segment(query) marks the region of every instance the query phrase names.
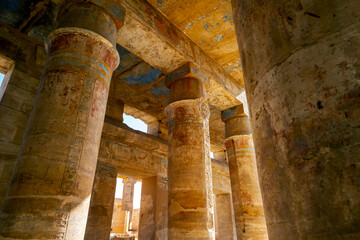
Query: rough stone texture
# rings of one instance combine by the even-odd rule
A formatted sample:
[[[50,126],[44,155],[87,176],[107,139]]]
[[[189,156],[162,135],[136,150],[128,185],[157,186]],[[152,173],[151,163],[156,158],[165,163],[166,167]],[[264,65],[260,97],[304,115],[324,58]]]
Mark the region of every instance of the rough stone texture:
[[[121,211],[121,205],[122,199],[118,198],[116,198],[115,201],[113,211],[112,225],[111,226],[112,228],[111,233],[120,234],[126,233],[127,229],[127,221],[128,213],[125,211]]]
[[[236,235],[235,222],[233,221],[234,213],[232,207],[231,201],[232,201],[230,194],[221,194],[219,195],[215,195],[215,212],[216,212],[215,216],[216,236],[216,240],[235,240],[237,239]]]
[[[131,211],[132,213],[133,207],[134,189],[134,185],[136,182],[136,178],[129,177],[125,179],[123,179],[123,185],[124,183],[123,190],[123,194],[121,210],[124,211]]]
[[[161,71],[166,74],[170,73],[180,66],[189,61],[196,65],[202,71],[212,80],[210,88],[214,94],[209,99],[209,103],[217,107],[223,107],[223,110],[240,103],[236,98],[243,90],[241,84],[235,79],[214,60],[208,56],[205,52],[186,35],[177,28],[156,9],[144,0],[126,0],[122,2],[127,12],[124,27],[118,32],[117,42]]]
[[[226,135],[225,144],[227,151],[231,183],[232,195],[232,199],[234,207],[237,235],[240,239],[249,240],[267,240],[268,237],[261,194],[260,191],[259,180],[257,170],[255,152],[252,138],[249,118],[244,112],[243,104],[222,112],[222,118],[225,123]]]
[[[139,226],[140,214],[140,209],[133,209],[132,220],[132,230],[137,230],[136,232],[140,231],[139,230]]]
[[[104,124],[98,159],[99,162],[115,166],[120,174],[141,178],[145,178],[158,175],[167,179],[167,174],[168,162],[167,158],[168,150],[168,145],[163,139],[140,132],[129,128],[124,125],[115,126],[106,122]],[[231,192],[229,169],[228,165],[223,162],[219,162],[213,159],[211,164],[212,174],[213,190],[215,194],[227,193]]]
[[[146,240],[168,240],[168,192],[167,179],[157,176],[154,177],[146,178],[142,179],[141,206],[140,210],[139,233],[139,239]]]
[[[104,123],[103,133],[100,145],[98,161],[103,163],[112,165],[116,167],[118,171],[118,174],[141,178],[159,175],[160,176],[167,177],[167,146],[162,139],[124,127],[124,128],[115,126],[108,123]]]
[[[114,72],[112,83],[116,85],[110,93],[108,109],[115,109],[110,113],[117,115],[115,104],[121,99],[127,104],[146,112],[162,122],[161,126],[164,131],[167,125],[163,109],[167,104],[168,92],[166,88],[162,86],[162,81],[166,74],[181,65],[189,61],[193,63],[209,77],[210,84],[207,90],[209,103],[219,109],[223,110],[235,105],[239,104],[237,97],[243,90],[239,83],[240,78],[231,76],[231,71],[241,71],[238,58],[234,56],[234,62],[229,61],[233,56],[226,54],[226,59],[212,59],[208,56],[209,52],[195,44],[204,35],[192,40],[180,31],[163,16],[160,11],[151,5],[145,0],[126,0],[122,1],[106,0],[91,0],[87,1],[103,5],[113,3],[112,9],[115,11],[124,5],[126,9],[126,15],[121,17],[125,20],[124,26],[118,33],[117,48],[124,64]],[[20,37],[40,41],[40,45],[33,50],[42,57],[27,59],[26,65],[29,65],[29,71],[33,71],[38,63],[45,60],[46,56],[42,54],[43,48],[43,40],[56,26],[56,16],[61,5],[65,2],[75,2],[62,0],[19,0],[15,2],[8,1],[0,6],[0,21],[5,22],[22,33]],[[230,15],[229,1],[219,1],[221,8],[216,8],[216,17],[209,15],[197,23],[197,26],[208,19],[213,24],[217,17],[222,18],[215,27],[205,33],[211,35],[225,27],[227,29],[232,27],[232,19]],[[150,84],[146,84],[129,88],[122,77],[139,77],[138,69],[142,70],[149,68],[161,74]],[[210,118],[211,149],[215,148],[224,149],[222,143],[223,128],[215,127],[221,120],[214,124]],[[228,44],[228,35],[234,37],[234,31],[227,31],[225,38],[211,41],[216,45],[208,46],[216,52],[223,53],[237,48],[232,44]],[[13,41],[0,43],[9,48],[13,55],[27,55],[30,51],[29,45],[19,49],[11,49]],[[195,5],[206,5],[205,12],[217,2],[212,0],[210,5],[208,0],[200,0]],[[149,75],[143,75],[140,82],[147,82]],[[180,42],[176,45],[172,41],[173,37],[179,38]],[[161,137],[167,140],[167,133],[161,131]],[[69,18],[68,25],[73,24],[72,18]],[[174,10],[174,14],[180,16],[179,11]],[[189,0],[182,2],[186,5],[190,4]],[[184,6],[181,4],[172,4],[172,6]],[[220,66],[225,66],[231,64],[230,68]],[[161,1],[167,5],[167,0]],[[186,13],[191,15],[192,10]],[[125,55],[123,50],[128,51]],[[220,45],[222,50],[218,49]]]
[[[231,1],[207,0],[199,0],[195,1],[187,0],[178,1],[168,0],[149,0],[148,2],[158,9],[176,26],[184,33],[212,58],[216,60],[218,64],[228,71],[243,87],[243,80],[241,64],[238,49],[236,42],[236,35],[234,30],[231,6]]]
[[[229,193],[231,192],[231,188],[230,177],[229,168],[228,164],[224,162],[220,162],[214,159],[213,158],[211,162],[212,174],[212,179],[213,193],[216,194],[220,194]]]
[[[237,235],[240,239],[247,240],[267,240],[268,236],[267,231],[263,205],[260,190],[256,165],[255,151],[254,150],[252,136],[250,135],[235,135],[225,140],[226,149],[227,147],[232,194],[232,199],[234,207],[236,226]]]
[[[57,239],[83,239],[85,231],[86,221],[100,140],[111,74],[118,64],[118,57],[111,45],[106,39],[95,33],[78,28],[61,28],[56,30],[51,34],[47,45],[48,59],[37,96],[20,151],[15,172],[0,216],[1,236],[13,239],[34,239],[38,238]],[[93,62],[101,62],[106,71],[97,65]],[[93,14],[103,14],[100,11]]]
[[[109,95],[108,101],[106,109],[106,113],[105,115],[108,121],[112,122],[114,124],[119,124],[123,122],[123,114],[124,104],[121,100],[117,100],[115,96],[114,97],[115,94],[112,86],[110,86]],[[112,85],[112,82],[109,84]]]
[[[215,232],[213,218],[214,211],[213,207],[211,167],[208,124],[209,110],[207,102],[204,98],[199,98],[195,99],[182,100],[171,103],[165,110],[169,123],[169,153],[168,157],[169,161],[168,175],[169,183],[169,226],[169,239],[173,240],[178,239],[195,239],[202,240],[215,238]]]
[[[0,24],[0,41],[2,46],[7,46],[0,48],[0,59],[4,57],[11,61],[17,62],[12,71],[8,64],[2,65],[2,69],[7,69],[8,71],[5,77],[7,84],[6,88],[0,90],[0,92],[6,90],[1,94],[0,111],[0,203],[0,210],[1,208],[10,182],[23,135],[25,131],[26,126],[35,96],[44,63],[37,60],[43,57],[45,51],[41,43],[25,37],[21,36],[19,32],[10,27]],[[40,56],[40,51],[35,50],[40,47],[43,49],[43,56]],[[36,61],[30,61],[30,59],[36,59]]]
[[[360,177],[359,173],[360,113],[360,70],[359,66],[360,38],[360,6],[357,0],[342,1],[322,0],[305,1],[293,0],[265,1],[233,0],[234,18],[245,77],[246,92],[248,100],[263,199],[270,239],[282,240],[289,239],[360,239]]]
[[[99,163],[98,162],[96,169],[89,210],[84,240],[106,240],[110,237],[113,211],[115,195],[116,181],[117,175],[115,167]]]

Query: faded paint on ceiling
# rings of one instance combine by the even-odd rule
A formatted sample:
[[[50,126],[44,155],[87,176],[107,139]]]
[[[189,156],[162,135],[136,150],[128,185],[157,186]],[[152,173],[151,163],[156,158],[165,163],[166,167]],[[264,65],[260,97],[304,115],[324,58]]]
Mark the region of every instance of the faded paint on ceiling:
[[[199,0],[195,1],[191,0],[148,0],[150,4],[151,4],[159,10],[175,25],[186,34],[211,57],[221,66],[225,69],[236,79],[240,81],[243,87],[243,77],[236,36],[233,21],[231,4],[231,0]]]

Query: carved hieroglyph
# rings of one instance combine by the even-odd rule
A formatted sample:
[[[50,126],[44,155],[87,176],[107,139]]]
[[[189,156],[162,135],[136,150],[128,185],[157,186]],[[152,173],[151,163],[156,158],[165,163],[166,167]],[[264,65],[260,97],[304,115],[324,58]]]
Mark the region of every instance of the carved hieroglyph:
[[[169,187],[169,239],[214,239],[214,220],[213,215],[214,211],[212,191],[212,179],[209,136],[209,126],[208,124],[209,112],[208,104],[204,98],[198,98],[196,99],[182,100],[171,103],[165,110],[169,123],[169,153],[168,157],[169,163],[168,169]]]

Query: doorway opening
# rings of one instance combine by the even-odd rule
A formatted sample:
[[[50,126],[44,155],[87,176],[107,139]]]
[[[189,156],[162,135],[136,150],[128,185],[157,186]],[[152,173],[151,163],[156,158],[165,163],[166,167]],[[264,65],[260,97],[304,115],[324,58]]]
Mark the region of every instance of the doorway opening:
[[[129,239],[138,239],[139,221],[140,210],[141,194],[141,189],[142,185],[141,181],[135,178],[131,177],[122,176],[118,176],[116,186],[114,206],[113,210],[112,225],[112,229],[110,239],[120,239],[124,237],[129,237]]]

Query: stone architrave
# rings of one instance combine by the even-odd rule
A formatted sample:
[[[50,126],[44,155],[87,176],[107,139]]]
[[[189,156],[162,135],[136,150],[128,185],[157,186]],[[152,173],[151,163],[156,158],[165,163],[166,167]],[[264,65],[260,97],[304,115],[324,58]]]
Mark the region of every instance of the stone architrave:
[[[222,112],[222,119],[225,123],[225,146],[227,151],[231,184],[233,204],[235,213],[236,231],[238,238],[244,240],[268,240],[267,230],[257,171],[255,154],[251,132],[250,124],[248,116],[244,113],[243,104]]]
[[[202,74],[190,64],[186,64],[175,71],[167,77],[166,81],[167,85],[170,89],[170,104],[166,107],[165,111],[168,121],[168,128],[169,132],[168,139],[169,144],[168,165],[169,192],[168,199],[169,204],[168,215],[168,239],[173,240],[188,239],[207,240],[215,238],[213,197],[212,188],[212,178],[210,152],[209,125],[209,108],[206,99],[206,91],[203,82],[206,82]]]
[[[332,0],[313,0],[309,1],[289,0],[257,1],[251,0],[232,0],[235,27],[244,75],[246,94],[248,100],[257,162],[267,224],[270,239],[283,240],[324,239],[328,240],[343,239],[360,239],[360,94],[360,7],[359,0],[336,1]]]
[[[101,2],[99,6],[89,1],[69,1],[59,15],[59,28],[53,31],[48,37],[46,44],[48,57],[46,65],[20,150],[16,167],[0,217],[0,238],[15,239],[54,239],[83,240],[84,236],[99,147],[112,72],[119,65],[119,56],[115,46],[115,39],[118,28],[122,25],[119,21],[123,20],[124,11],[119,8],[115,12],[118,16],[113,14],[114,9],[106,6],[105,1]]]

